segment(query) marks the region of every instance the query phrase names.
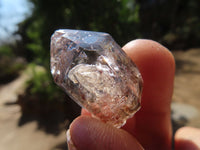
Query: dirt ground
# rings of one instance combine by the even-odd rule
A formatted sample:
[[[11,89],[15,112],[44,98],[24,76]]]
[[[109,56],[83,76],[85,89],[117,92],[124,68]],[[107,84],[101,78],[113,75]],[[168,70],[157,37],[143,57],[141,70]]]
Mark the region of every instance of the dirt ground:
[[[26,87],[24,83],[26,82],[26,80],[30,78],[29,73],[27,75],[27,71],[24,72],[26,73],[23,73],[15,80],[5,85],[1,85],[0,88],[0,144],[0,150],[67,150],[67,146],[65,140],[65,131],[63,127],[63,131],[59,132],[59,134],[47,133],[44,129],[40,128],[39,130],[38,122],[35,119],[31,120],[31,118],[27,118],[24,120],[21,118],[23,118],[20,109],[19,105],[15,104],[18,97],[18,95],[23,93]],[[26,120],[28,122],[24,122]],[[23,120],[24,123],[22,123]],[[37,68],[40,69],[42,68]]]
[[[186,125],[200,128],[200,49],[191,49],[187,51],[177,51],[173,52],[176,62],[176,72],[174,86],[174,91],[172,107],[172,117],[178,124],[178,122],[182,124],[182,125]]]
[[[22,74],[20,77],[13,81],[8,84],[0,86],[0,149],[3,150],[63,150],[67,150],[65,135],[65,129],[58,134],[52,134],[48,133],[41,129],[38,129],[38,123],[34,120],[29,122],[19,127],[19,122],[21,115],[19,106],[15,104],[18,95],[24,91],[24,82],[29,78],[26,74]],[[188,51],[177,51],[173,52],[176,59],[176,65],[177,67],[175,79],[173,100],[172,107],[172,119],[174,127],[178,128],[182,126],[187,125],[195,127],[200,127],[200,49],[191,49]]]

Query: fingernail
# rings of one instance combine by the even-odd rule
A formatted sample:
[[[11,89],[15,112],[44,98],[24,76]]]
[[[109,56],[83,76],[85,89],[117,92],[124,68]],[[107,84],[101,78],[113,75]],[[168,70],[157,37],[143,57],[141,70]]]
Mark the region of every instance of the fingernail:
[[[71,138],[70,129],[68,129],[66,133],[67,140],[68,148],[70,150],[77,150],[77,149],[74,144]]]

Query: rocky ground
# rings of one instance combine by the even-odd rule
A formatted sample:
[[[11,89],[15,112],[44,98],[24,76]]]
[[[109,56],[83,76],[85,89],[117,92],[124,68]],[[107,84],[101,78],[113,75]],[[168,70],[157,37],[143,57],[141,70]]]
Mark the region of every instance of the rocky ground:
[[[3,150],[61,150],[68,150],[65,141],[65,129],[58,134],[47,133],[42,129],[38,129],[37,121],[33,120],[23,125],[19,125],[19,121],[21,117],[20,106],[15,104],[19,94],[23,93],[25,88],[24,84],[29,77],[27,74],[23,73],[17,79],[13,81],[8,84],[0,86],[0,149]],[[196,127],[200,127],[200,49],[191,49],[188,51],[177,51],[173,52],[176,59],[176,63],[177,67],[175,80],[174,93],[172,107],[172,119],[174,128],[178,128],[182,126],[187,125]]]
[[[186,125],[200,128],[200,49],[191,49],[187,51],[177,51],[173,52],[174,56],[176,60],[176,73],[174,87],[174,91],[172,107],[172,117],[176,122],[177,125],[180,126]]]

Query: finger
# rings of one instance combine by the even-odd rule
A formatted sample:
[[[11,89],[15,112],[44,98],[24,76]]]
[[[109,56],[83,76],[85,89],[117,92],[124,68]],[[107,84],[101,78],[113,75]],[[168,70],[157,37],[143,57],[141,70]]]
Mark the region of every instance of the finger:
[[[142,75],[144,81],[142,99],[141,110],[137,112],[133,118],[129,119],[127,123],[123,128],[136,137],[139,141],[144,147],[144,148],[156,150],[157,149],[161,149],[163,150],[171,148],[171,138],[172,134],[171,129],[170,110],[170,106],[173,89],[173,85],[175,65],[173,56],[166,48],[162,46],[158,43],[150,40],[136,40],[130,42],[123,47],[124,50],[135,63],[138,67]]]
[[[76,148],[76,150],[134,150],[141,150],[143,149],[136,139],[130,135],[130,134],[123,130],[119,129],[116,128],[106,124],[94,118],[93,118],[86,116],[81,116],[74,120],[70,127],[70,131],[71,141],[72,141],[70,145],[71,149],[69,150]],[[72,145],[73,142],[73,147]]]
[[[175,150],[199,150],[200,148],[200,129],[189,127],[182,127],[184,128],[180,128],[175,134]]]
[[[86,110],[87,109],[82,109],[81,111],[81,115],[87,116],[91,116],[91,113]]]

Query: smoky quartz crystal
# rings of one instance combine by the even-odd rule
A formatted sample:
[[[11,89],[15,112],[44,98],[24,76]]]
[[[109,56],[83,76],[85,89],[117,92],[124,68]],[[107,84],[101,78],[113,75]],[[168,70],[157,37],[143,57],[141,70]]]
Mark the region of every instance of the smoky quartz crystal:
[[[58,85],[64,89],[64,90],[74,101],[87,110],[95,117],[118,128],[124,125],[127,119],[133,116],[135,112],[139,110],[141,101],[142,85],[143,81],[140,73],[136,66],[109,34],[101,32],[97,32],[78,30],[61,29],[56,31],[51,38],[51,72],[56,83]]]

